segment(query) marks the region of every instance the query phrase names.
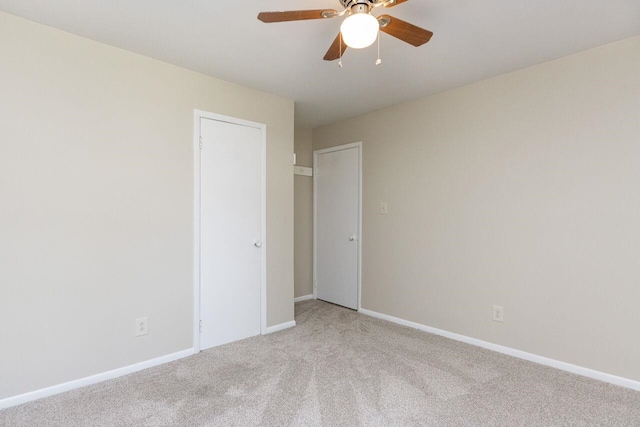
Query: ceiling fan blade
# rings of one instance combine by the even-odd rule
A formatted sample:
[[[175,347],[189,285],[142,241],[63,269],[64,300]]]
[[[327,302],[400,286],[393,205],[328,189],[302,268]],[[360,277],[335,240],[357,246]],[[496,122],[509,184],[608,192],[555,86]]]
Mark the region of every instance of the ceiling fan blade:
[[[325,55],[323,59],[327,61],[332,61],[338,59],[343,55],[346,50],[347,46],[341,39],[341,34],[339,33]]]
[[[389,15],[382,15],[377,19],[381,22],[381,26],[380,30],[416,47],[420,46],[428,42],[434,34],[432,32],[396,18],[392,17]],[[383,24],[387,21],[389,22],[385,25]]]
[[[395,2],[387,5],[384,6],[386,7],[394,7],[407,1],[409,0],[395,0]]]
[[[262,12],[258,14],[258,19],[263,22],[268,23],[292,21],[304,20],[321,19],[331,18],[338,15],[337,10],[328,9],[330,10],[304,10],[294,11],[272,12]]]

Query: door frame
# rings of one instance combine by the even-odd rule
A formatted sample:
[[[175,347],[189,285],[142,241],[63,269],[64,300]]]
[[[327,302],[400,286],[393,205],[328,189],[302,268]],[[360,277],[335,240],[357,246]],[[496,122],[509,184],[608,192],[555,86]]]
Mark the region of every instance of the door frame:
[[[361,301],[362,253],[362,158],[362,141],[351,143],[313,151],[313,246],[313,298],[317,300],[317,156],[323,154],[355,148],[358,148],[358,221],[358,229],[357,248],[358,252],[357,259],[357,291],[358,295],[357,308],[358,312],[362,308]]]
[[[201,130],[201,119],[208,119],[260,129],[262,136],[262,186],[261,233],[262,249],[261,253],[260,314],[261,323],[260,330],[261,335],[266,334],[267,324],[266,291],[267,287],[267,269],[266,265],[268,245],[266,237],[266,143],[266,124],[259,123],[195,109],[194,114],[193,165],[194,169],[193,182],[193,263],[193,345],[194,353],[200,353],[200,288],[201,226],[200,204],[201,184],[201,154],[200,150]]]

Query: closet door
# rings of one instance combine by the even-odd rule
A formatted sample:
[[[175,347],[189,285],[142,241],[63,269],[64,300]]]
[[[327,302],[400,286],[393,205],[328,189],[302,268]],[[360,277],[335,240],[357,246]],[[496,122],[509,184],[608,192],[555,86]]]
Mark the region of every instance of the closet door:
[[[201,146],[200,243],[200,307],[201,325],[200,348],[205,349],[261,334],[261,291],[263,242],[261,242],[263,206],[263,129],[203,118],[201,122]]]
[[[315,178],[315,224],[316,228],[315,247],[315,279],[317,299],[322,300],[357,310],[359,298],[359,259],[360,247],[359,243],[360,217],[360,145],[354,144],[314,152]]]

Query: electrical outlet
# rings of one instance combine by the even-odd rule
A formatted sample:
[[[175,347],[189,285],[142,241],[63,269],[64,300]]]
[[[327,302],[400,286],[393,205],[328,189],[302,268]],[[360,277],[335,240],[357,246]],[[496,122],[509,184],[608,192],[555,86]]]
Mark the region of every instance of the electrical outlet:
[[[136,337],[146,335],[148,334],[148,318],[146,317],[142,317],[144,318],[140,318],[136,319],[136,330],[135,335]]]
[[[387,202],[381,202],[380,205],[380,214],[387,214],[388,212],[388,207]]]
[[[504,322],[504,308],[501,306],[493,305],[493,321],[502,322]]]

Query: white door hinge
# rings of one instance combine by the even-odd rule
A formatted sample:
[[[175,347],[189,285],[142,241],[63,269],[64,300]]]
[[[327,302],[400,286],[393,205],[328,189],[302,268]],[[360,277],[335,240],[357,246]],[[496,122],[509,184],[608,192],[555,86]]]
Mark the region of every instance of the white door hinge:
[[[201,135],[199,138],[199,148],[202,149],[203,144],[202,137]]]
[[[201,319],[199,322],[199,332],[202,333],[203,329],[203,322]]]

